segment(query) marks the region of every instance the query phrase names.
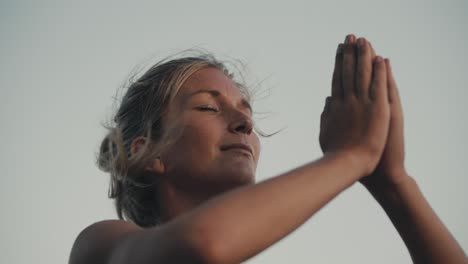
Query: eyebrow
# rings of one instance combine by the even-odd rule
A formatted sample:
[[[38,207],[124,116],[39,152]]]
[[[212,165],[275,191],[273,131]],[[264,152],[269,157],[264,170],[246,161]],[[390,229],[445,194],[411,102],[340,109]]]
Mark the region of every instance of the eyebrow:
[[[198,90],[187,95],[187,99],[192,97],[198,94],[205,93],[206,93],[216,98],[217,97],[222,96],[222,95],[219,91],[210,89],[200,89],[202,90]],[[241,103],[242,106],[248,109],[251,113],[253,112],[251,104],[250,104],[246,98],[242,98]]]

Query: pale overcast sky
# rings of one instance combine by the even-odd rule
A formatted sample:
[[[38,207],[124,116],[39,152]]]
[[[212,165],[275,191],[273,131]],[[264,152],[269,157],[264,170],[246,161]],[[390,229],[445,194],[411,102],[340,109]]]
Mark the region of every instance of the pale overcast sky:
[[[318,143],[319,119],[325,98],[330,92],[330,83],[336,46],[349,33],[367,37],[380,54],[391,59],[403,102],[408,170],[418,183],[430,204],[466,251],[468,247],[467,185],[466,159],[467,141],[468,60],[467,1],[376,1],[366,0],[344,1],[89,1],[0,1],[0,46],[1,128],[0,133],[2,141],[1,166],[4,170],[1,187],[2,221],[0,227],[1,263],[66,263],[74,239],[85,226],[103,219],[116,218],[112,202],[107,198],[108,176],[97,169],[94,163],[95,154],[105,131],[99,124],[111,115],[114,94],[133,70],[186,48],[202,47],[220,57],[242,60],[248,67],[247,78],[253,84],[261,82],[265,97],[254,102],[254,108],[260,112],[270,112],[266,119],[259,120],[260,127],[268,132],[285,128],[281,133],[262,141],[262,155],[258,170],[258,182],[320,157],[321,153]],[[328,204],[295,232],[245,264],[302,263],[411,263],[408,252],[391,223],[377,203],[359,184],[355,184]]]

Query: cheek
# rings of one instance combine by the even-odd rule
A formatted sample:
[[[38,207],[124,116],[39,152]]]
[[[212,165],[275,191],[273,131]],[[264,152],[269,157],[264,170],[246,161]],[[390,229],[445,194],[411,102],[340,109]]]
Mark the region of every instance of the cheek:
[[[254,149],[255,154],[255,158],[256,162],[260,159],[259,158],[261,150],[261,144],[258,135],[256,133],[252,133],[252,145]]]
[[[206,156],[214,155],[220,140],[222,134],[221,127],[216,120],[207,120],[203,121],[199,120],[193,120],[192,122],[188,122],[183,128],[180,140],[178,140],[179,150],[183,149],[184,153],[189,153],[192,155],[208,155]]]
[[[213,168],[218,166],[217,160],[219,157],[219,146],[220,146],[223,133],[222,124],[216,120],[204,120],[204,122],[199,122],[199,120],[194,120],[191,122],[187,122],[182,126],[180,128],[180,136],[169,149],[165,161],[167,165],[167,173],[180,176],[185,175],[182,179],[187,181],[187,177],[199,177],[195,175],[209,175]]]

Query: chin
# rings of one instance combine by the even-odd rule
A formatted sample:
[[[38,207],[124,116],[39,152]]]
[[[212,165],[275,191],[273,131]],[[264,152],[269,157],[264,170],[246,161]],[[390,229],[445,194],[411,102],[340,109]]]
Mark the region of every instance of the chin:
[[[240,172],[234,175],[230,175],[229,179],[231,179],[231,181],[232,185],[236,186],[240,186],[254,184],[255,182],[255,174],[251,173],[244,173]],[[235,174],[231,172],[230,174]]]
[[[219,178],[214,185],[217,185],[219,189],[218,190],[222,192],[231,190],[240,187],[255,184],[255,174],[249,173],[245,173],[240,172],[234,173],[234,170],[231,170],[231,171],[220,174],[223,178]]]

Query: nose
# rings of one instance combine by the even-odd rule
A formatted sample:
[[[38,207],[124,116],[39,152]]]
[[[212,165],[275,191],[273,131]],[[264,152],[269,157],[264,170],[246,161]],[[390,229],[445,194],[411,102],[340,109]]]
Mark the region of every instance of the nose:
[[[251,118],[250,117],[240,113],[235,120],[232,121],[229,126],[229,131],[233,133],[237,133],[246,134],[248,135],[252,133],[253,127],[253,122]]]

